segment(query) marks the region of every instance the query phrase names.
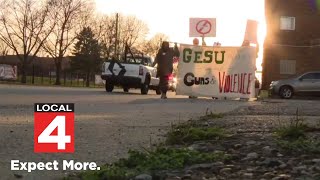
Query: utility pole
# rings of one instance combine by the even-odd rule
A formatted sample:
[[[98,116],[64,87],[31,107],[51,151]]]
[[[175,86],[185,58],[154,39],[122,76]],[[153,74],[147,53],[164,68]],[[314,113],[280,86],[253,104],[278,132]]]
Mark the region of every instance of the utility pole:
[[[117,52],[118,46],[118,31],[119,17],[118,13],[116,13],[116,28],[115,43],[115,57],[119,58],[118,57],[118,50]]]

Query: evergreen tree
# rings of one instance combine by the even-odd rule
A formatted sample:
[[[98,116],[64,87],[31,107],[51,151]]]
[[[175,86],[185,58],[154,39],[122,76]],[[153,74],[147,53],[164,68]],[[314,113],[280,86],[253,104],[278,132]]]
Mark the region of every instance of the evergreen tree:
[[[72,59],[71,63],[71,67],[72,69],[85,74],[86,76],[86,86],[89,87],[90,77],[100,70],[100,66],[102,62],[101,58],[100,57],[101,51],[101,47],[99,44],[97,39],[95,39],[94,34],[90,27],[85,27],[80,33],[77,37],[76,42],[73,53],[74,57]]]

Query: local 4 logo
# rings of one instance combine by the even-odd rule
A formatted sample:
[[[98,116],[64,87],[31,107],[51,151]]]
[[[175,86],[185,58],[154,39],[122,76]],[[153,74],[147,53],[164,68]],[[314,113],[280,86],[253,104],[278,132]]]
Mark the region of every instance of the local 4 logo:
[[[36,103],[34,107],[34,152],[39,153],[74,153],[74,104],[70,103],[57,104],[51,103]]]

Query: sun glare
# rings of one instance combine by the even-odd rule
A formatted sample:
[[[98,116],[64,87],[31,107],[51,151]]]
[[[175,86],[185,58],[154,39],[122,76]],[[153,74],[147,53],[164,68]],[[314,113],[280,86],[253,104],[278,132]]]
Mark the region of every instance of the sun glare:
[[[148,38],[157,33],[163,33],[169,36],[171,41],[187,44],[191,44],[193,38],[189,38],[189,18],[217,18],[216,37],[212,38],[205,38],[206,44],[211,47],[216,42],[220,42],[222,46],[241,46],[243,40],[246,27],[246,21],[249,19],[258,21],[258,40],[260,48],[259,55],[257,62],[257,70],[261,72],[262,54],[263,56],[262,48],[264,39],[266,34],[266,30],[264,8],[264,0],[244,0],[240,1],[236,0],[201,0],[195,1],[165,0],[160,1],[140,0],[96,0],[97,10],[102,13],[109,14],[117,12],[127,15],[133,15],[144,21],[148,24],[150,30]]]

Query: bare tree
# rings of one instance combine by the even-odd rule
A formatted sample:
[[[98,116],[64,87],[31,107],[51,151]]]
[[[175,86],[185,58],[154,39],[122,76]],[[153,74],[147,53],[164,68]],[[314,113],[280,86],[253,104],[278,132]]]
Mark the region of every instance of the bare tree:
[[[102,54],[103,58],[108,59],[113,56],[117,56],[124,52],[126,45],[128,45],[128,48],[135,49],[144,42],[146,36],[149,30],[147,25],[142,21],[133,16],[127,16],[119,14],[118,24],[116,22],[116,13],[109,16],[105,15],[101,15],[94,19],[96,20],[92,27],[102,48]],[[115,54],[115,48],[116,42],[118,47],[117,53],[119,54]],[[117,24],[118,26],[118,35],[116,35],[116,30]]]
[[[0,41],[0,57],[1,55],[3,59],[9,52],[9,46],[1,40]]]
[[[115,51],[116,35],[116,14],[108,15],[102,14],[98,14],[94,21],[94,22],[91,27],[95,34],[102,48],[102,56],[104,59],[108,59],[113,56],[114,56]]]
[[[170,38],[166,35],[161,33],[156,33],[151,39],[144,42],[139,48],[142,52],[149,55],[153,57],[155,57],[157,53],[161,46],[162,41],[168,41],[169,39]]]
[[[85,0],[51,0],[49,1],[52,6],[52,11],[54,12],[55,16],[51,18],[51,23],[56,25],[55,26],[52,33],[45,42],[43,48],[54,60],[56,68],[56,80],[55,84],[60,86],[61,82],[60,82],[62,63],[63,57],[68,53],[70,45],[74,43],[77,35],[81,29],[81,25],[84,21],[81,21],[82,16],[86,16],[87,16],[85,8],[89,1]],[[84,22],[86,21],[86,17],[85,18]]]
[[[146,23],[145,24],[142,20],[138,19],[134,16],[123,16],[125,17],[120,17],[120,33],[119,37],[120,41],[120,52],[123,52],[126,45],[127,45],[128,48],[136,47],[144,41],[149,31],[149,29]]]
[[[53,26],[48,23],[48,17],[50,6],[49,4],[43,1],[31,0],[1,0],[0,19],[0,39],[12,49],[17,56],[20,61],[21,65],[20,67],[22,76],[21,81],[22,83],[26,83],[26,68],[29,63],[34,59],[41,48],[46,38],[49,36],[53,29]]]
[[[9,48],[7,44],[5,44],[1,39],[0,41],[0,52],[1,60],[5,60],[7,55],[8,55],[9,51],[10,48]]]
[[[103,59],[108,59],[113,56],[114,56],[115,51],[116,35],[116,15],[109,15],[111,16],[105,15],[97,15],[98,16],[94,19],[94,23],[91,26],[95,34],[97,39],[99,40],[99,44],[101,45],[102,50],[101,54]]]

